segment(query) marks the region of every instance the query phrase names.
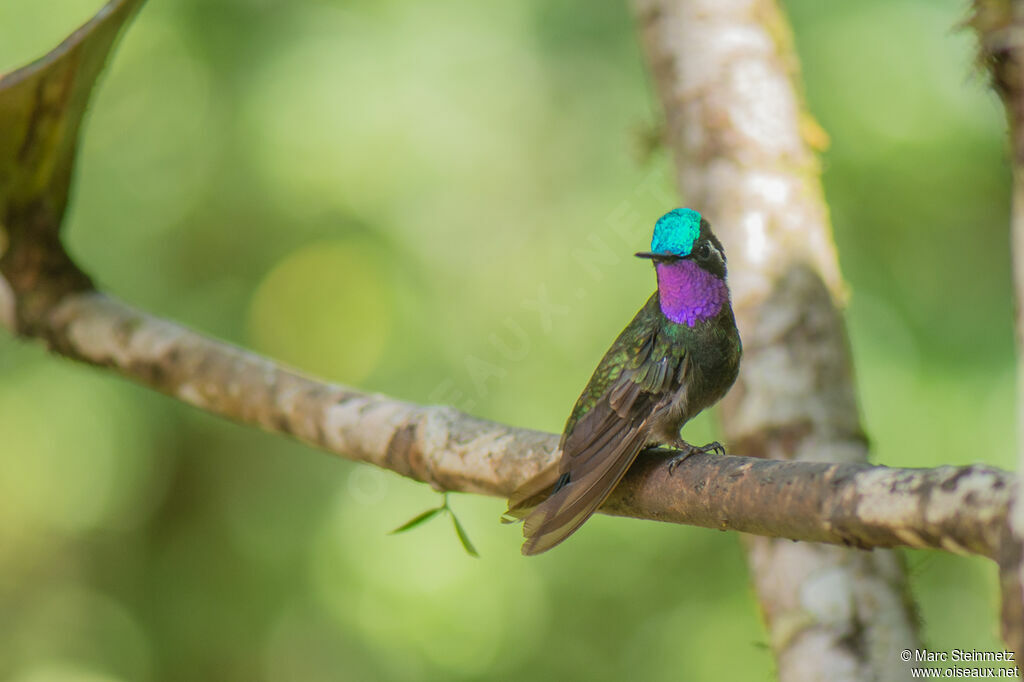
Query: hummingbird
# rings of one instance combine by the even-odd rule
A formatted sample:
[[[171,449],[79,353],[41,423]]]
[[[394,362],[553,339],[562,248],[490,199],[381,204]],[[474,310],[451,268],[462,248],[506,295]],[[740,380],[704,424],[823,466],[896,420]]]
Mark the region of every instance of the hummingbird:
[[[667,446],[678,453],[668,461],[669,474],[691,454],[725,451],[719,442],[695,447],[681,438],[682,425],[724,396],[738,376],[742,347],[731,305],[724,248],[700,213],[688,208],[677,208],[663,215],[655,224],[650,251],[635,253],[637,257],[652,260],[657,276],[657,289],[606,352],[576,403],[566,423],[559,446],[560,458],[511,494],[503,521],[524,520],[524,555],[543,553],[567,539],[601,506],[641,452]]]

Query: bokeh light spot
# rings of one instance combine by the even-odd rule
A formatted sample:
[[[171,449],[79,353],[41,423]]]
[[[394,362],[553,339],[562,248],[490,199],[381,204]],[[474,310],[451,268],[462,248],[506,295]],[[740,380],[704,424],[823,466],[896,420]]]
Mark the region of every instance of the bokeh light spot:
[[[151,492],[147,483],[152,474],[145,436],[146,421],[123,392],[127,388],[108,378],[101,378],[81,369],[48,365],[28,374],[15,384],[0,385],[0,432],[3,436],[0,458],[0,536],[41,527],[75,534],[109,524],[130,526],[141,521],[150,504],[143,501]]]
[[[392,329],[392,309],[388,282],[382,272],[383,262],[365,242],[354,240],[311,244],[289,255],[267,275],[254,294],[250,309],[250,331],[254,347],[278,359],[333,380],[357,383],[370,374],[381,358]]]

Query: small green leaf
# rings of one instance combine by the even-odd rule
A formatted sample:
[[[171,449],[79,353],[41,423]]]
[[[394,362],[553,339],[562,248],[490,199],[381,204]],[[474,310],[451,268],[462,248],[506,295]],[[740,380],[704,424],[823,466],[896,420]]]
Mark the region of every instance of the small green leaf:
[[[451,515],[453,522],[454,528],[457,535],[466,552],[472,557],[479,558],[479,554],[468,537],[465,530],[453,512]]]
[[[404,532],[422,524],[445,510],[443,506],[428,510],[418,515],[399,527],[392,530],[389,534],[395,534]]]

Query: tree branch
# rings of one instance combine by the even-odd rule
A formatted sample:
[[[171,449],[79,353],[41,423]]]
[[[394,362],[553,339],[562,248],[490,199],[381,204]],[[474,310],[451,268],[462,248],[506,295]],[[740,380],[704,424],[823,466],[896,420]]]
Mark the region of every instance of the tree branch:
[[[993,87],[1003,101],[1009,128],[1013,174],[1011,233],[1016,311],[1016,330],[1018,365],[1018,460],[1024,468],[1024,395],[1024,263],[1024,3],[1019,0],[976,0],[970,22],[978,34],[981,62],[989,69]],[[1024,656],[1024,502],[1014,493],[997,560],[999,565],[1002,594],[1002,636],[1019,656]]]
[[[87,292],[70,295],[31,327],[56,352],[73,359],[109,369],[208,412],[269,431],[289,435],[315,447],[346,458],[373,464],[444,490],[504,496],[553,460],[559,436],[481,420],[444,406],[421,406],[308,378],[257,355],[149,315],[99,293]],[[981,465],[923,470],[805,462],[784,462],[732,456],[695,455],[669,476],[665,456],[645,455],[631,470],[602,511],[610,514],[863,548],[909,546],[994,556],[1009,494],[1009,473]]]
[[[774,0],[636,0],[644,45],[666,116],[668,141],[676,162],[680,193],[709,217],[727,250],[736,317],[745,348],[740,377],[721,408],[725,432],[731,448],[764,457],[831,462],[866,462],[867,448],[860,424],[845,329],[837,304],[844,294],[814,148],[828,138],[806,111],[799,83],[799,67],[786,19]],[[751,538],[746,542],[753,578],[769,628],[782,680],[826,679],[869,680],[900,678],[906,674],[897,655],[900,649],[917,649],[916,621],[900,558],[884,553],[863,554],[826,547]]]

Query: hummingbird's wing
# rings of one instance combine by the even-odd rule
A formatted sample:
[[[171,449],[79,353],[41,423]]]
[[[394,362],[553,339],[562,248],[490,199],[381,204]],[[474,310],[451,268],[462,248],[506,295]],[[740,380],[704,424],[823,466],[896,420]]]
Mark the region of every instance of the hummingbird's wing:
[[[563,433],[557,479],[549,497],[531,509],[526,503],[533,503],[539,492],[537,479],[550,486],[552,474],[548,469],[526,484],[511,498],[509,514],[514,517],[525,515],[523,554],[536,554],[552,548],[577,530],[601,505],[624,475],[649,438],[651,415],[668,402],[685,378],[687,364],[684,348],[666,333],[656,295],[652,297],[622,333],[602,360],[576,405]]]

